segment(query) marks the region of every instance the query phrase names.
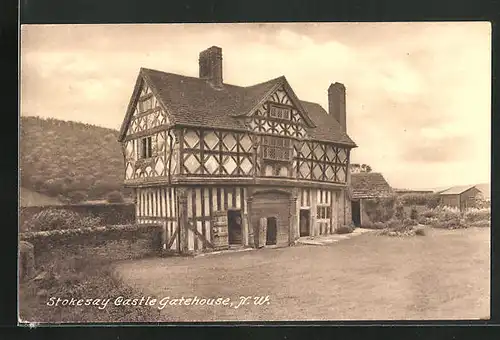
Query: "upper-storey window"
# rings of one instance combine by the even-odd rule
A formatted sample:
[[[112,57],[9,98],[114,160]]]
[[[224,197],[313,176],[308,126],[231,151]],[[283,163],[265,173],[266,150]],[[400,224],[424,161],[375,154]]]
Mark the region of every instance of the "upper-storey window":
[[[264,136],[262,137],[263,151],[263,158],[266,159],[282,161],[290,161],[292,157],[292,144],[290,139],[286,138]]]
[[[142,98],[139,99],[138,104],[138,111],[140,112],[144,112],[153,108],[153,98],[150,94],[149,96]]]
[[[152,137],[147,137],[140,139],[139,147],[138,152],[139,150],[139,159],[147,158],[151,158],[152,156]]]
[[[269,116],[272,118],[276,118],[280,119],[289,120],[291,119],[291,109],[271,104],[269,106]]]

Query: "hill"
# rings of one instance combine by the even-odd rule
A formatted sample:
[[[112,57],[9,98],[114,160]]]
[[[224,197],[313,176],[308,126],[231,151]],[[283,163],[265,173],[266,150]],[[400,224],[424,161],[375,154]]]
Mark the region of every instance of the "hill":
[[[21,186],[36,192],[52,197],[60,197],[64,202],[64,198],[97,199],[104,198],[109,191],[120,190],[125,193],[122,186],[124,168],[121,147],[117,140],[118,131],[88,124],[52,119],[44,119],[37,117],[20,117],[20,166]]]
[[[55,198],[44,195],[33,191],[29,189],[23,188],[21,187],[19,192],[20,206],[23,207],[34,206],[57,205],[61,205],[61,202]]]

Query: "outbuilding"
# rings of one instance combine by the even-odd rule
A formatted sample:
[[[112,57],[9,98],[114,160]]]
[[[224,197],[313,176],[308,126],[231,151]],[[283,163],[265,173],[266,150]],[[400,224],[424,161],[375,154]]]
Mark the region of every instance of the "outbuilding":
[[[440,199],[440,204],[444,206],[459,208],[462,211],[466,210],[469,207],[474,207],[477,199],[481,199],[483,195],[481,191],[474,185],[468,185],[466,186],[458,186],[452,187],[439,193]]]
[[[360,172],[351,174],[351,184],[352,192],[351,196],[352,212],[352,219],[354,226],[358,227],[367,222],[372,222],[366,210],[367,201],[379,198],[389,198],[394,197],[395,193],[394,191],[385,179],[381,173],[375,172]]]

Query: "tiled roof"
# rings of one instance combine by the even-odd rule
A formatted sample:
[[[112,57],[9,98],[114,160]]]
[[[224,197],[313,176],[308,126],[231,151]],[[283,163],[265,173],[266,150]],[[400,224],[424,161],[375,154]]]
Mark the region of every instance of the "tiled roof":
[[[334,117],[326,112],[320,104],[305,101],[301,101],[302,105],[311,119],[317,127],[307,129],[308,134],[314,139],[325,141],[341,143],[355,146],[355,144],[346,133],[342,131],[340,125]]]
[[[385,197],[390,196],[394,194],[394,192],[381,173],[369,172],[362,172],[360,173],[355,173],[351,174],[352,198],[358,199],[361,198],[366,198]]]
[[[173,119],[173,124],[178,124],[220,128],[239,129],[246,129],[242,120],[232,117],[232,115],[252,108],[278,82],[279,78],[249,87],[242,87],[225,84],[222,89],[215,89],[205,80],[198,78],[184,76],[147,69],[141,69],[146,80],[161,102],[165,105]]]
[[[163,72],[145,68],[141,68],[140,74],[145,80],[168,113],[174,125],[184,125],[243,130],[247,129],[239,116],[249,112],[257,105],[273,90],[287,81],[283,76],[252,86],[244,87],[226,84],[220,89],[216,89],[203,79]],[[313,128],[308,128],[308,133],[311,138],[317,140],[345,144],[352,147],[357,146],[340,128],[339,123],[318,104],[303,101],[299,101],[312,123],[317,126]],[[124,137],[132,111],[130,107],[120,133],[120,138]]]
[[[475,185],[465,185],[463,186],[458,186],[452,187],[446,190],[439,192],[440,195],[457,195],[462,193],[470,189],[475,187]]]

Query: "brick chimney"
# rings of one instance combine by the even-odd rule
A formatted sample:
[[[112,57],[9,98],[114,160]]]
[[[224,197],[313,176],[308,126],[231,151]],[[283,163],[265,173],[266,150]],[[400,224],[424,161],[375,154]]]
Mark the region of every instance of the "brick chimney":
[[[215,46],[213,46],[201,52],[199,56],[199,76],[201,79],[205,79],[211,83],[213,87],[218,88],[222,88],[223,84],[222,69],[222,48]]]
[[[329,114],[333,116],[339,123],[342,129],[342,131],[346,132],[346,90],[344,85],[336,82],[336,83],[330,85],[328,89]]]

